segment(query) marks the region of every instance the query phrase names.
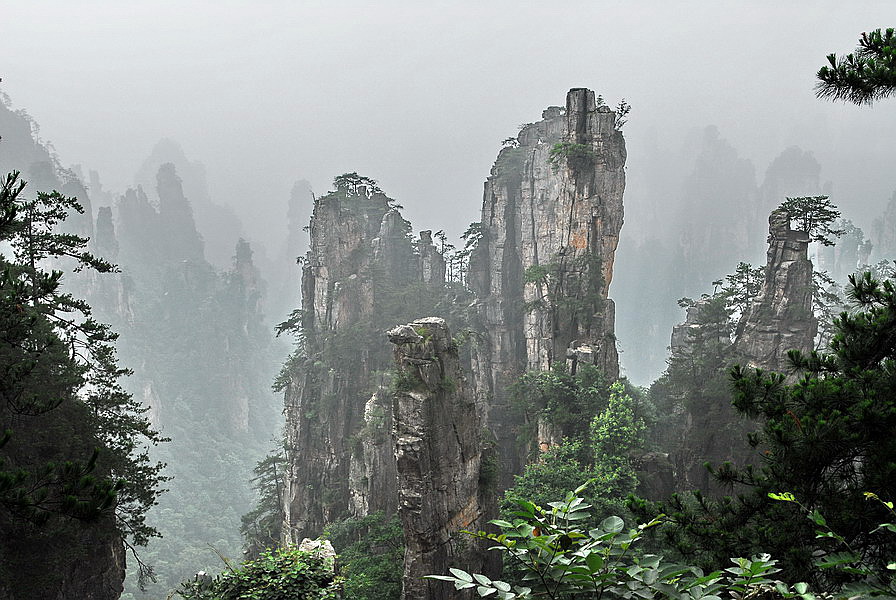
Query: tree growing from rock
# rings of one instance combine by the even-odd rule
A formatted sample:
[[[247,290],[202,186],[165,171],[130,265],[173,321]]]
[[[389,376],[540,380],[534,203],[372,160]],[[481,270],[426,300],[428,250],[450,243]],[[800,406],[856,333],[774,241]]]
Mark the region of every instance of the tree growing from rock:
[[[838,229],[833,226],[840,217],[840,212],[827,196],[823,196],[795,197],[789,197],[779,206],[778,210],[784,211],[796,229],[807,233],[811,240],[826,246],[831,246],[835,243],[834,238],[840,237],[846,230]]]

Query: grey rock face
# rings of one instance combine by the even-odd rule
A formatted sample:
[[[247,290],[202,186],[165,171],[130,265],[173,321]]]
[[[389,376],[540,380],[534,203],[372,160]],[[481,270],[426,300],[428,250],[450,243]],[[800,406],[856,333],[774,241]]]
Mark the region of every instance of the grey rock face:
[[[304,262],[301,323],[306,349],[287,370],[286,402],[288,470],[285,494],[285,542],[295,543],[342,516],[400,511],[408,544],[405,598],[440,598],[452,593],[450,586],[431,585],[418,577],[479,559],[476,552],[456,550],[451,534],[484,518],[497,482],[482,483],[480,437],[487,426],[495,432],[502,461],[496,463],[507,478],[523,466],[508,404],[508,385],[527,369],[547,369],[555,362],[598,364],[611,379],[619,374],[614,332],[614,308],[608,292],[622,218],[625,148],[612,111],[598,104],[592,91],[577,88],[569,92],[566,108],[547,109],[543,120],[522,129],[515,147],[503,149],[486,184],[480,238],[470,257],[468,283],[478,297],[471,327],[486,334],[471,346],[474,385],[468,390],[444,320],[425,319],[395,328],[389,333],[399,365],[399,393],[393,404],[380,372],[391,367],[383,359],[382,330],[422,314],[420,297],[445,304],[446,263],[428,230],[411,243],[409,225],[381,192],[361,186],[317,199],[311,223],[311,247]]]
[[[297,543],[302,537],[319,535],[325,525],[347,515],[362,517],[378,511],[393,515],[397,506],[397,476],[392,438],[392,409],[385,372],[391,366],[391,354],[381,335],[396,322],[397,315],[425,301],[428,292],[435,296],[444,284],[445,263],[426,231],[415,244],[409,238],[410,225],[380,190],[359,186],[340,193],[329,194],[316,201],[311,223],[311,246],[304,262],[302,290],[302,326],[306,349],[290,368],[286,394],[286,433],[288,453],[288,472],[285,493],[285,542]]]
[[[569,359],[573,366],[581,357],[601,367],[610,379],[619,376],[614,330],[614,305],[608,296],[619,233],[622,225],[626,151],[623,136],[616,127],[615,115],[607,106],[598,106],[593,91],[582,88],[569,90],[565,108],[551,107],[544,111],[542,121],[525,126],[514,143],[502,150],[485,185],[481,221],[483,234],[471,257],[468,279],[478,298],[478,317],[486,334],[485,343],[477,352],[473,367],[476,392],[491,399],[489,418],[503,447],[511,446],[513,434],[502,427],[512,421],[509,413],[507,388],[525,370],[549,368],[555,362]],[[520,460],[506,454],[502,457],[510,471],[521,468]]]
[[[446,573],[449,566],[462,565],[480,573],[484,566],[482,553],[468,547],[469,541],[458,539],[460,530],[482,528],[488,519],[493,499],[482,479],[481,421],[471,392],[468,387],[459,363],[457,351],[444,319],[426,318],[391,330],[387,335],[395,346],[394,355],[399,379],[393,402],[395,454],[397,461],[399,512],[405,534],[406,547],[402,599],[407,600],[446,600],[457,597],[455,589],[443,583],[422,579],[424,575]]]
[[[727,331],[713,331],[713,326],[708,327],[702,321],[702,312],[710,306],[710,299],[702,299],[687,308],[685,321],[673,327],[670,345],[670,350],[673,357],[688,355],[693,351],[693,340],[697,338],[704,339],[719,347],[726,347],[731,344]]]
[[[806,232],[792,230],[786,214],[776,209],[769,217],[769,244],[764,282],[760,294],[752,303],[744,319],[743,331],[735,342],[737,354],[745,357],[750,366],[784,372],[788,368],[787,352],[792,349],[807,351],[812,349],[818,325],[812,311],[812,264],[808,257],[809,236]]]
[[[385,217],[390,210],[383,194],[368,194],[365,189],[355,199],[360,207],[336,196],[325,196],[316,202],[311,223],[311,245],[305,260],[302,279],[303,328],[308,351],[302,363],[291,369],[285,397],[288,472],[285,489],[285,543],[298,543],[303,537],[318,535],[325,525],[347,511],[349,496],[348,487],[351,453],[349,438],[363,426],[364,391],[369,373],[368,357],[359,340],[336,340],[339,333],[347,334],[371,317],[374,306],[374,287],[370,273],[373,245],[384,246],[379,230],[388,227]]]

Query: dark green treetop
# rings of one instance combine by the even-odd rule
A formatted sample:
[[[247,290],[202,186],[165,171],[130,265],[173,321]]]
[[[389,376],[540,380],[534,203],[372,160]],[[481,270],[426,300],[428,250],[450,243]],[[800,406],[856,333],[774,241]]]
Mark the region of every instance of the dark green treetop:
[[[827,58],[830,65],[821,67],[817,74],[816,94],[819,98],[845,101],[860,105],[870,105],[873,101],[890,97],[896,90],[896,33],[892,27],[885,30],[877,29],[869,33],[862,33],[856,51],[841,57],[831,53]]]
[[[838,550],[833,545],[816,539],[816,528],[799,511],[768,499],[768,493],[790,491],[811,511],[818,511],[865,563],[883,573],[896,552],[895,540],[877,527],[886,516],[879,505],[865,501],[866,491],[887,499],[896,497],[896,342],[896,286],[893,281],[880,282],[868,274],[850,278],[850,297],[856,306],[854,312],[844,312],[834,319],[834,333],[829,352],[790,353],[793,371],[801,377],[790,383],[784,375],[736,366],[731,372],[735,409],[760,423],[761,430],[750,438],[761,459],[760,467],[739,467],[726,463],[713,469],[716,479],[736,493],[732,497],[713,500],[699,494],[675,496],[661,508],[677,526],[670,530],[669,538],[680,550],[706,565],[721,565],[730,556],[765,551],[780,559],[786,579],[809,581],[819,589],[835,589],[850,577],[842,571],[816,571],[816,556]]]
[[[806,232],[811,240],[827,246],[835,245],[834,239],[843,235],[845,229],[839,229],[832,227],[840,217],[841,213],[834,204],[830,201],[828,196],[794,197],[788,197],[777,209],[785,212],[790,220],[794,223],[797,230]]]
[[[14,171],[0,183],[0,240],[12,249],[12,257],[0,254],[0,432],[0,519],[9,533],[12,529],[39,537],[74,521],[94,521],[114,513],[116,526],[128,546],[143,545],[158,533],[144,521],[146,512],[155,502],[165,478],[161,473],[163,466],[148,459],[147,447],[165,440],[151,426],[144,414],[146,410],[121,387],[119,380],[130,372],[117,364],[115,341],[118,335],[92,317],[91,306],[62,289],[63,270],[45,270],[48,264],[78,271],[87,267],[102,273],[115,270],[112,264],[87,252],[87,239],[72,233],[59,233],[56,228],[70,214],[84,212],[76,200],[55,192],[26,199],[23,194],[25,184]]]

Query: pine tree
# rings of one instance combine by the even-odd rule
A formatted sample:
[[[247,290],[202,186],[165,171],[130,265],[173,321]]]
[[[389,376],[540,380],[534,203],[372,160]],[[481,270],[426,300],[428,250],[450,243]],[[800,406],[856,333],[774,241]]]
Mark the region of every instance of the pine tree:
[[[835,589],[848,578],[843,571],[816,569],[817,554],[842,550],[834,540],[816,539],[816,525],[793,505],[769,500],[768,493],[790,492],[807,509],[823,516],[827,523],[863,561],[883,574],[896,552],[896,543],[888,532],[877,528],[888,516],[880,503],[864,501],[866,491],[885,499],[896,498],[896,352],[896,284],[891,280],[880,282],[868,274],[850,277],[850,296],[857,310],[843,313],[833,321],[834,334],[828,353],[790,351],[793,370],[802,377],[794,383],[787,383],[784,375],[737,367],[730,372],[736,410],[761,422],[761,431],[751,437],[751,444],[758,450],[762,460],[760,467],[737,467],[727,463],[713,469],[714,477],[737,493],[733,496],[713,501],[698,493],[674,497],[663,506],[647,509],[667,513],[674,525],[668,537],[678,549],[709,566],[725,564],[730,556],[746,556],[765,551],[781,561],[785,577],[793,581],[810,581],[815,589]]]
[[[820,98],[845,101],[860,105],[865,104],[870,105],[873,101],[886,98],[896,92],[896,32],[894,28],[880,29],[862,34],[855,52],[841,57],[834,54],[827,56],[829,66],[823,66],[817,73],[816,95]]]
[[[42,554],[52,539],[53,552],[75,556],[90,549],[65,548],[66,540],[83,544],[79,527],[106,521],[129,548],[145,544],[157,532],[145,523],[145,512],[154,504],[164,478],[161,465],[148,460],[147,446],[164,441],[144,416],[145,409],[121,388],[119,380],[130,372],[117,365],[114,332],[92,318],[90,305],[62,289],[63,270],[45,270],[50,265],[77,270],[88,268],[107,274],[114,266],[86,251],[87,238],[57,230],[69,214],[84,212],[76,200],[57,193],[40,193],[31,201],[23,196],[25,185],[14,171],[0,185],[0,241],[13,250],[11,258],[0,253],[0,472],[0,529],[6,542],[0,543],[0,580],[44,590],[55,589],[61,568],[54,570],[57,575],[28,581],[22,565],[32,552]],[[28,591],[14,587],[17,597],[27,597]]]

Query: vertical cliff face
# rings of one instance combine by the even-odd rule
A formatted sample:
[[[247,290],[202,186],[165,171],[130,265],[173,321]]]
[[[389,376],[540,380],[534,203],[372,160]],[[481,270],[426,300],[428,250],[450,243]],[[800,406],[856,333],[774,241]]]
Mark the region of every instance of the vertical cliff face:
[[[497,429],[509,422],[507,388],[524,370],[549,368],[554,362],[584,358],[600,367],[611,379],[619,375],[614,330],[614,304],[608,297],[616,248],[623,219],[625,144],[614,113],[586,89],[572,89],[567,96],[566,108],[552,107],[544,111],[542,121],[524,127],[514,142],[502,150],[485,185],[481,222],[481,238],[470,259],[469,282],[478,298],[479,319],[486,336],[484,345],[478,350],[473,370],[478,393],[490,399],[490,421]],[[507,446],[512,435],[509,431],[497,431],[500,445]],[[510,470],[518,470],[519,462],[505,455]]]
[[[287,425],[286,432],[289,472],[286,483],[284,534],[288,541],[296,543],[307,535],[313,536],[347,509],[350,453],[349,437],[362,427],[366,374],[368,370],[367,349],[354,338],[369,321],[373,312],[373,283],[370,273],[372,254],[370,247],[380,229],[384,216],[389,210],[386,196],[363,187],[322,197],[316,202],[311,222],[311,246],[305,259],[302,281],[302,331],[306,350],[295,358],[301,362],[290,370],[285,399]]]
[[[398,374],[392,411],[397,462],[399,513],[405,534],[406,547],[402,596],[403,600],[448,600],[458,593],[442,583],[423,579],[425,575],[447,572],[448,567],[460,565],[476,573],[484,570],[483,553],[470,548],[457,537],[460,530],[479,530],[489,518],[494,500],[482,476],[481,422],[474,398],[461,369],[457,350],[444,320],[439,318],[425,318],[389,331],[389,339],[395,346],[394,356]]]
[[[391,368],[391,355],[381,340],[386,328],[431,311],[437,300],[443,297],[445,264],[426,231],[415,241],[410,238],[410,225],[371,180],[353,174],[336,179],[337,190],[316,200],[311,223],[311,246],[304,260],[300,328],[303,344],[285,370],[288,473],[285,495],[285,535],[288,542],[319,534],[326,524],[350,515],[361,516],[380,511],[393,515],[397,505],[396,470],[391,435],[392,425],[391,404],[384,372]]]
[[[502,151],[485,186],[481,225],[475,228],[478,240],[471,252],[467,281],[477,298],[474,310],[448,298],[454,293],[446,283],[446,262],[428,230],[412,241],[409,224],[373,181],[353,173],[336,178],[336,190],[316,200],[310,228],[311,242],[303,267],[302,305],[293,322],[302,342],[284,371],[288,475],[285,493],[285,543],[319,534],[325,525],[346,516],[361,516],[381,510],[388,515],[400,507],[408,545],[406,598],[439,597],[416,577],[442,571],[454,557],[448,535],[485,515],[491,488],[479,480],[482,429],[493,429],[501,455],[500,468],[506,478],[523,468],[509,405],[509,385],[528,369],[548,369],[554,363],[598,365],[610,379],[618,376],[613,303],[607,296],[622,219],[625,147],[614,113],[588,89],[570,90],[565,108],[549,107],[542,121],[522,128],[519,138]],[[407,340],[394,338],[399,366],[398,385],[413,384],[392,403],[386,372],[394,363],[380,342],[385,329],[427,314],[472,320],[469,326],[481,335],[471,347],[474,385],[468,395],[444,321],[416,321]]]
[[[769,245],[765,270],[765,278],[760,294],[752,303],[744,319],[743,330],[735,343],[737,353],[745,358],[751,366],[783,372],[788,368],[787,352],[792,349],[807,351],[813,348],[818,324],[812,312],[812,264],[808,257],[809,236],[807,232],[791,230],[787,214],[777,209],[769,217]]]

